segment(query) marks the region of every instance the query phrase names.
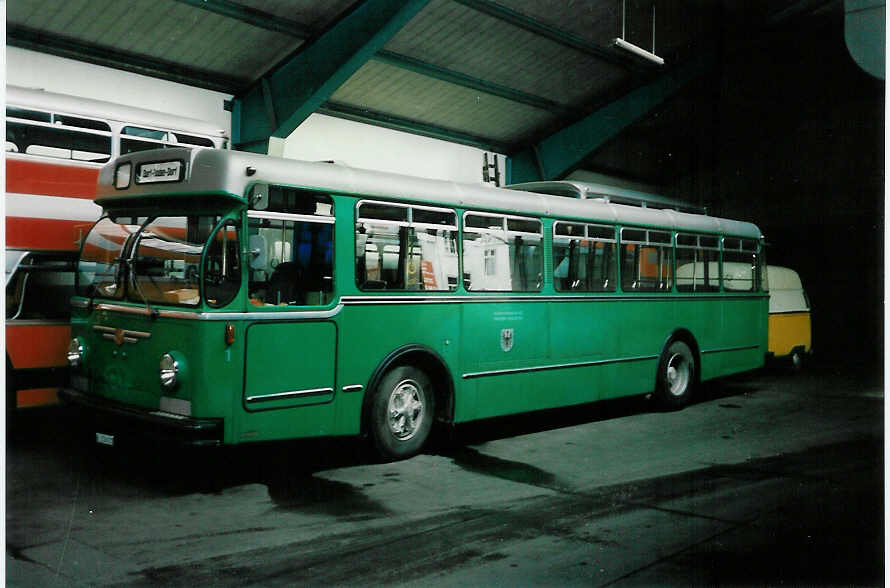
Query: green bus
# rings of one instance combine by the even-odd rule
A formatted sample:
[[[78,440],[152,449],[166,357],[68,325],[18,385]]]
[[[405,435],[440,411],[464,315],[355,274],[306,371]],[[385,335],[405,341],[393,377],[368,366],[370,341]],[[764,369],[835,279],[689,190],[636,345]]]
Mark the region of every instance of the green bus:
[[[171,148],[124,155],[101,169],[97,200],[105,212],[85,239],[79,256],[68,359],[73,374],[61,398],[90,412],[99,443],[114,444],[119,437],[136,434],[196,445],[236,444],[322,436],[368,436],[382,456],[396,460],[420,452],[436,423],[455,423],[649,393],[668,408],[686,405],[697,382],[762,366],[767,350],[768,295],[764,281],[763,236],[755,225],[689,211],[668,200],[576,182],[547,182],[503,188],[447,182],[229,151]]]

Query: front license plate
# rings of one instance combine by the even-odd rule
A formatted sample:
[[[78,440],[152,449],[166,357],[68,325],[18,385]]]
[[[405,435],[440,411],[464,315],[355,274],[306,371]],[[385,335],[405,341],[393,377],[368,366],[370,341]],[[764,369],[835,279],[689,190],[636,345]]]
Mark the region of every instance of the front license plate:
[[[109,446],[114,446],[114,436],[112,435],[100,433],[96,432],[96,443]]]

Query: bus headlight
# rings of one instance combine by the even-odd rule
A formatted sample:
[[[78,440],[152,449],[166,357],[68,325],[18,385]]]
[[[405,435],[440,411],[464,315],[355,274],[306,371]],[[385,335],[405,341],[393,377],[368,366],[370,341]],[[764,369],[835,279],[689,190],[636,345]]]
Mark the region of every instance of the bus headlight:
[[[85,345],[80,337],[74,337],[71,341],[68,347],[67,354],[67,360],[70,366],[73,368],[79,367],[83,362],[85,355]]]
[[[177,386],[180,369],[180,362],[169,353],[165,353],[160,360],[160,379],[161,387],[165,390],[171,390]]]

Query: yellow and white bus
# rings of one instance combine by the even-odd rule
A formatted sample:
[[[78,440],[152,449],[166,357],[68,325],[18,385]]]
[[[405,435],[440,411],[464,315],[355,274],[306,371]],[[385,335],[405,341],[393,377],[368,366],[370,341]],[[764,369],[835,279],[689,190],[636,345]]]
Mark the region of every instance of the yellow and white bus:
[[[811,311],[809,301],[797,271],[784,267],[769,265],[767,271],[770,292],[769,305],[768,351],[775,358],[788,358],[795,369],[800,369],[806,357],[812,353]]]

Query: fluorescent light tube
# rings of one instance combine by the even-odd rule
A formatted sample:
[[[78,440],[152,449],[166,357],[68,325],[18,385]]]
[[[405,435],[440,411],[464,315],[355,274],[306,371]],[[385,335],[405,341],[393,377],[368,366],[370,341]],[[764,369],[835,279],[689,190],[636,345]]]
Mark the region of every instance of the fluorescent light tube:
[[[638,46],[628,42],[620,38],[615,38],[613,41],[613,46],[626,50],[642,58],[660,65],[664,65],[664,59]]]

